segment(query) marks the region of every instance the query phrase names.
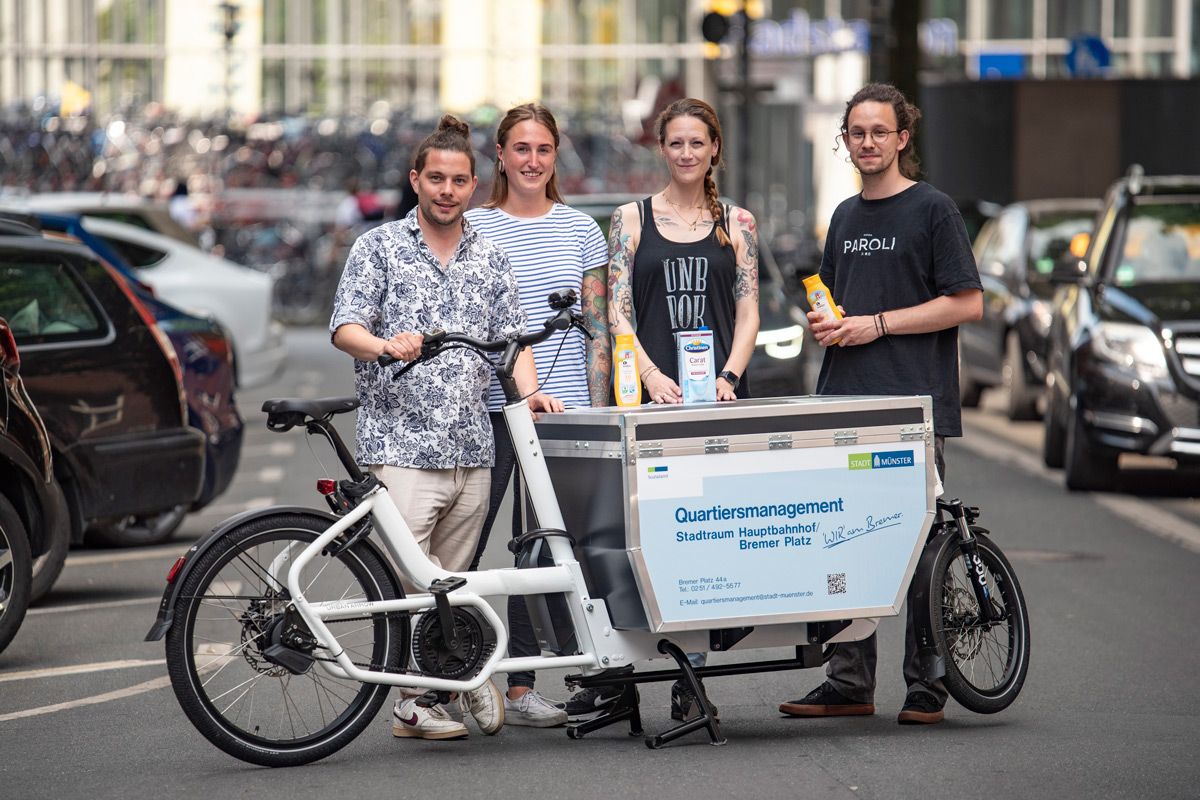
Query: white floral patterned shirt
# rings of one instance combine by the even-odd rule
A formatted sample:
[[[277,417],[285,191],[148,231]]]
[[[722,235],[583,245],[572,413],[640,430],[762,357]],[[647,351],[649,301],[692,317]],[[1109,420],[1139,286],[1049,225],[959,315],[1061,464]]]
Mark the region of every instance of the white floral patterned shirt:
[[[420,333],[437,328],[491,341],[523,332],[526,325],[514,273],[504,252],[463,220],[463,239],[444,270],[424,240],[415,208],[406,218],[383,225],[360,236],[352,248],[338,289],[329,330],[354,322],[380,338],[389,338],[404,331]],[[360,406],[357,412],[356,459],[361,464],[423,468],[486,467],[494,464],[494,440],[487,412],[488,387],[492,371],[478,356],[468,350],[454,349],[418,366],[399,379],[393,378],[400,366],[379,367],[375,362],[355,361],[355,383]]]

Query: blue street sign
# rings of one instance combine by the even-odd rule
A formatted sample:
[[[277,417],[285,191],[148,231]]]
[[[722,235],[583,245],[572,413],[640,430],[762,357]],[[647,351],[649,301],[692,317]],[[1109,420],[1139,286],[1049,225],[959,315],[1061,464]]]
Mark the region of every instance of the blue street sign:
[[[1088,34],[1082,34],[1074,37],[1070,40],[1070,49],[1064,58],[1067,68],[1071,75],[1078,77],[1090,77],[1103,74],[1111,63],[1111,53],[1100,37]]]

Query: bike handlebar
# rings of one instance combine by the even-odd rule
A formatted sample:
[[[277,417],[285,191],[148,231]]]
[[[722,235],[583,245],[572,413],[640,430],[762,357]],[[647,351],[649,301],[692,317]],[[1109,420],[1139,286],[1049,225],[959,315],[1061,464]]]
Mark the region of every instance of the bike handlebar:
[[[419,363],[434,358],[450,345],[458,345],[473,349],[480,353],[501,352],[513,346],[512,360],[525,347],[545,341],[556,331],[565,331],[572,327],[578,327],[588,338],[593,338],[584,326],[582,317],[571,310],[576,300],[576,292],[572,288],[565,295],[555,292],[548,297],[550,307],[556,309],[558,313],[546,320],[542,329],[494,341],[487,341],[471,337],[466,334],[435,329],[425,333],[420,355],[408,363],[395,374],[397,378]],[[388,366],[401,360],[386,353],[376,358],[380,366]],[[504,358],[500,363],[494,366],[498,369],[504,366]]]

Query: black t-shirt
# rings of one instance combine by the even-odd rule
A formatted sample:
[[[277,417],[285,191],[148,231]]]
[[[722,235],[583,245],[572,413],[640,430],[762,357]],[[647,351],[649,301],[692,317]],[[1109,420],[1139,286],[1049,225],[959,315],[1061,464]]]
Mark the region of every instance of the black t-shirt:
[[[915,306],[941,296],[982,287],[964,223],[955,203],[945,194],[922,181],[889,198],[866,200],[860,194],[843,201],[832,215],[819,275],[849,317]],[[816,390],[822,395],[932,395],[935,434],[961,437],[961,412],[958,385],[957,327],[926,334],[891,335],[861,346],[827,347]]]
[[[665,239],[654,222],[650,197],[639,203],[642,224],[640,241],[635,252],[631,277],[638,340],[652,361],[667,376],[679,384],[677,353],[674,334],[706,327],[713,332],[714,376],[724,369],[731,349],[736,318],[735,286],[738,275],[733,245],[721,246],[716,238],[715,226],[708,236],[698,241],[683,243]],[[734,395],[740,398],[750,397],[750,378],[743,374]],[[721,225],[728,235],[729,208],[725,206]]]

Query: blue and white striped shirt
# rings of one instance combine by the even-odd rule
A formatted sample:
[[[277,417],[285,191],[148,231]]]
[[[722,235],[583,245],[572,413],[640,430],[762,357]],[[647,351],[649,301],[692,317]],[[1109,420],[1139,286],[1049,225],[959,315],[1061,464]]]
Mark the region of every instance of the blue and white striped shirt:
[[[546,300],[551,292],[572,289],[581,294],[583,272],[607,264],[607,245],[597,223],[588,215],[562,204],[555,204],[547,215],[534,218],[515,217],[497,208],[470,209],[465,215],[474,229],[499,246],[507,255],[517,279],[521,305],[528,318],[529,329],[539,329],[552,314]],[[542,391],[558,398],[567,406],[589,406],[590,401],[586,376],[586,338],[579,330],[570,330],[565,341],[560,333],[533,347],[539,382],[543,382]],[[497,411],[504,405],[504,398],[498,382],[493,376],[489,398],[489,410]]]

